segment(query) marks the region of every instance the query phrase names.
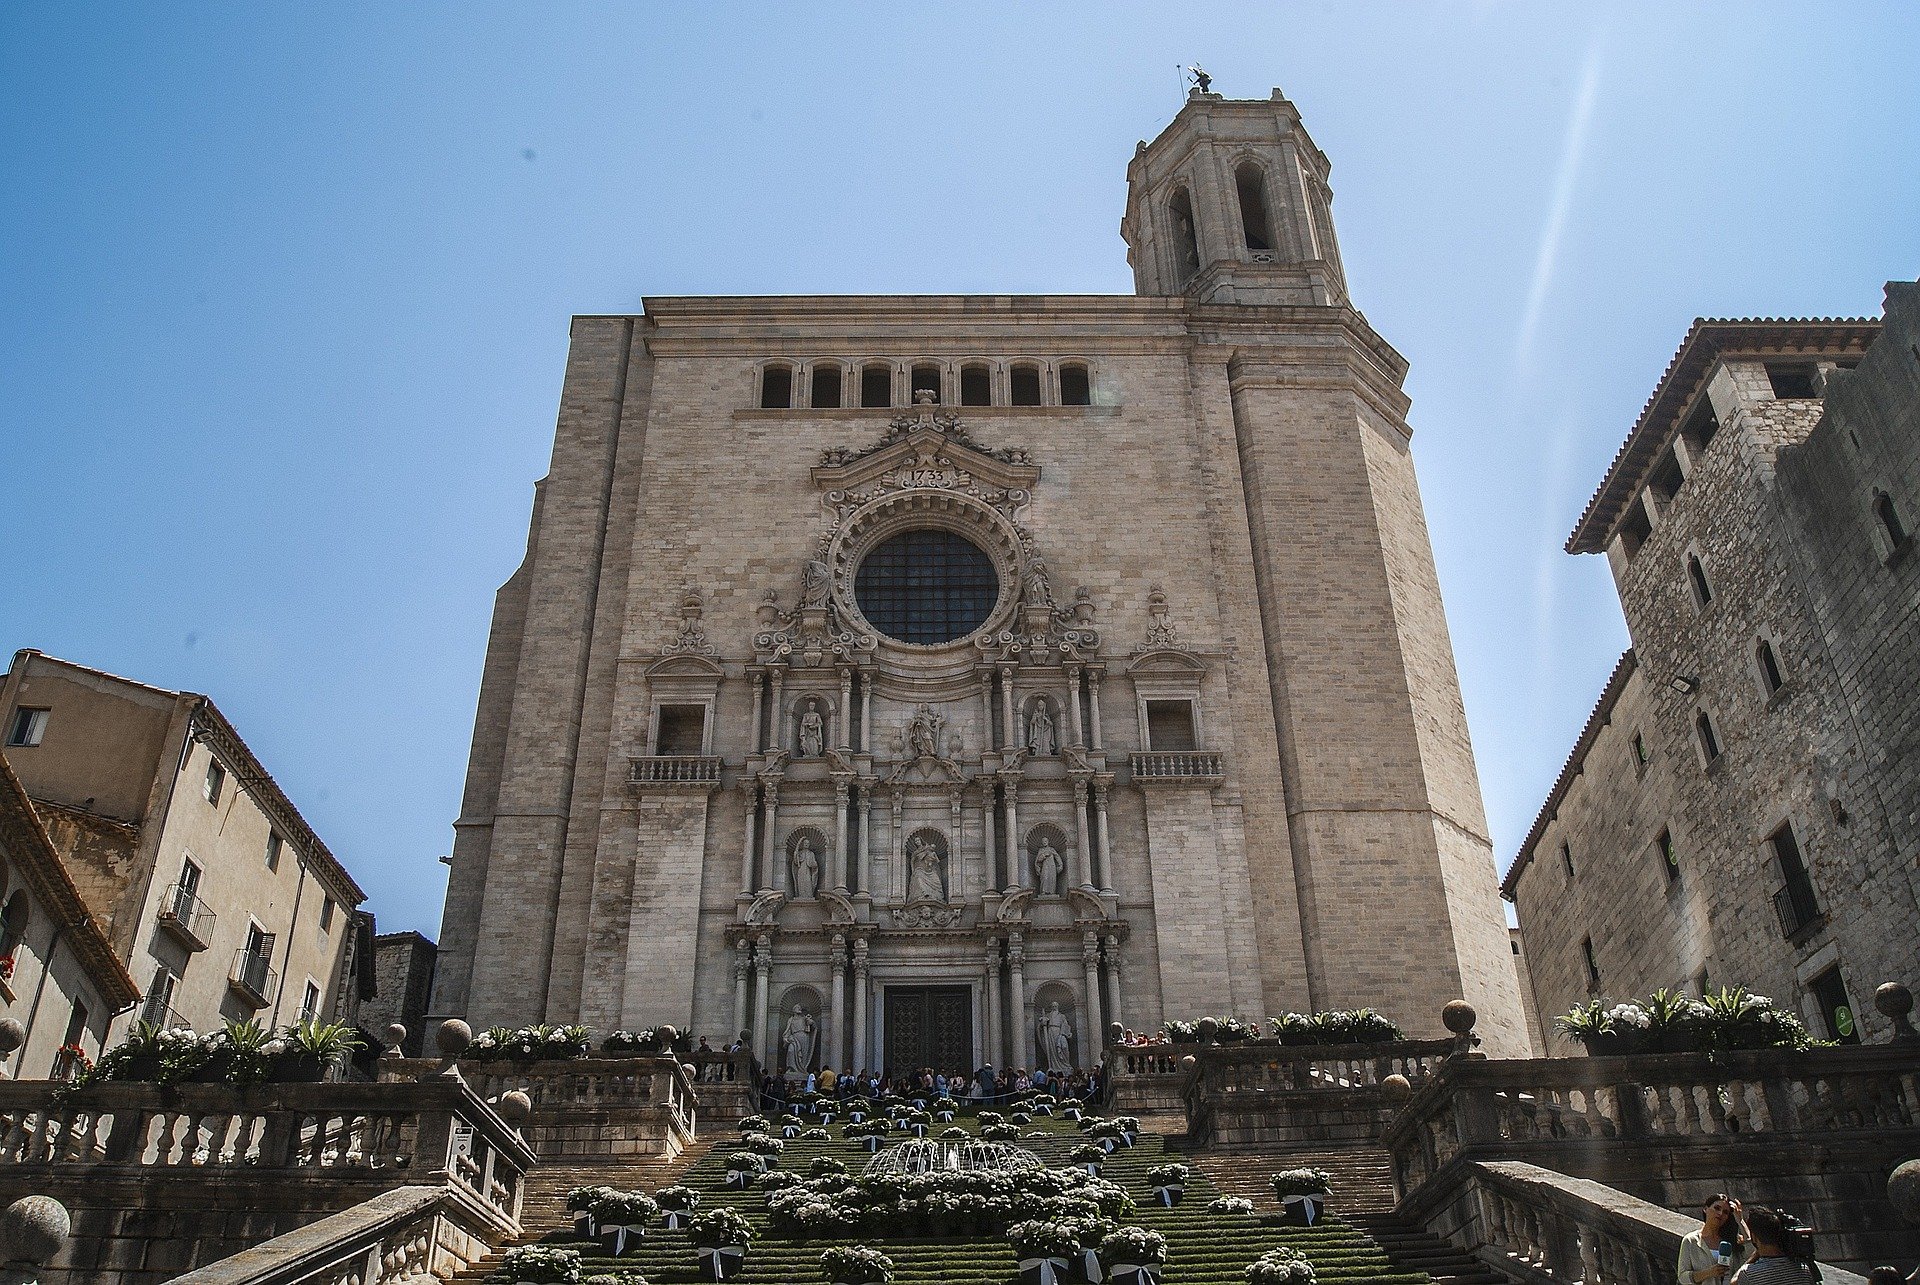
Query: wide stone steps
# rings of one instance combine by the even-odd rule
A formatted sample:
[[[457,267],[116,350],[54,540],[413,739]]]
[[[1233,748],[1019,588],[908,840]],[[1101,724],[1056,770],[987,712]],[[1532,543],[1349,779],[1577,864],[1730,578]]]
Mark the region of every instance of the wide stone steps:
[[[1390,1213],[1361,1213],[1352,1216],[1351,1221],[1379,1244],[1396,1265],[1404,1269],[1423,1271],[1435,1281],[1458,1285],[1508,1285],[1509,1278],[1449,1242]]]
[[[697,1257],[683,1232],[654,1228],[635,1251],[613,1260],[594,1245],[575,1242],[563,1199],[570,1186],[598,1183],[652,1191],[675,1180],[703,1193],[702,1209],[726,1205],[743,1212],[759,1233],[750,1246],[740,1285],[825,1282],[819,1256],[833,1243],[866,1243],[882,1249],[894,1261],[896,1285],[1007,1285],[1017,1277],[1015,1255],[999,1237],[870,1237],[844,1242],[791,1240],[768,1232],[762,1191],[726,1187],[725,1164],[733,1138],[703,1139],[704,1155],[666,1167],[639,1161],[543,1175],[537,1208],[543,1212],[522,1221],[546,1243],[569,1245],[582,1251],[584,1274],[639,1270],[655,1285],[697,1281]],[[1183,1203],[1170,1209],[1153,1202],[1145,1174],[1155,1165],[1188,1158],[1169,1152],[1161,1135],[1143,1134],[1135,1147],[1118,1149],[1106,1162],[1102,1174],[1126,1187],[1140,1207],[1128,1220],[1161,1231],[1170,1245],[1165,1285],[1241,1285],[1243,1267],[1269,1249],[1285,1243],[1311,1257],[1320,1280],[1338,1285],[1421,1285],[1429,1276],[1397,1266],[1365,1231],[1335,1215],[1313,1228],[1287,1227],[1258,1216],[1210,1215],[1204,1206],[1221,1192],[1204,1168],[1196,1166]],[[789,1140],[779,1166],[802,1173],[816,1156],[835,1156],[857,1173],[869,1157],[865,1151],[839,1138],[837,1124],[829,1141]],[[1045,1135],[1020,1139],[1050,1164],[1065,1164],[1067,1152],[1083,1140],[1072,1124],[1042,1118],[1032,1127]],[[479,1285],[490,1278],[497,1263],[480,1263],[455,1279],[461,1285]],[[531,1183],[526,1208],[536,1208]],[[1277,1209],[1269,1190],[1265,1208]],[[973,1133],[970,1118],[959,1121]]]
[[[542,1163],[527,1175],[522,1201],[521,1220],[523,1227],[546,1229],[571,1220],[565,1208],[565,1194],[576,1187],[602,1185],[650,1192],[672,1184],[713,1148],[714,1138],[704,1138],[688,1146],[675,1159],[641,1158],[610,1159],[596,1162]]]
[[[1331,1208],[1336,1212],[1386,1212],[1396,1205],[1390,1157],[1383,1148],[1369,1147],[1330,1151],[1254,1148],[1202,1152],[1190,1161],[1205,1172],[1225,1192],[1253,1200],[1257,1209],[1276,1211],[1280,1208],[1269,1181],[1273,1173],[1292,1168],[1318,1168],[1327,1172],[1331,1180]]]

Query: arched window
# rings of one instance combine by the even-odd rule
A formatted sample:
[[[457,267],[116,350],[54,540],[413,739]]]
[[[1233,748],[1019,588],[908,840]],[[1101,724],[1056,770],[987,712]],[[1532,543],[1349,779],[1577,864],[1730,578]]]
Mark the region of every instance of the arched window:
[[[1687,572],[1696,607],[1703,609],[1712,602],[1712,591],[1701,561],[1697,555],[1689,554],[1687,560]]]
[[[793,372],[791,367],[784,365],[768,365],[762,371],[760,408],[792,408]]]
[[[1704,710],[1697,713],[1695,721],[1695,727],[1700,745],[1707,762],[1711,763],[1721,755],[1721,749],[1716,732],[1709,714]]]
[[[916,403],[920,400],[920,394],[925,391],[932,392],[932,401],[937,405],[941,400],[941,371],[937,365],[923,364],[913,367],[911,378],[911,400]]]
[[[1069,363],[1061,366],[1059,372],[1061,405],[1070,406],[1085,406],[1091,404],[1089,370],[1084,364]]]
[[[1247,247],[1250,251],[1269,251],[1274,248],[1271,226],[1265,198],[1264,172],[1252,162],[1244,162],[1235,169],[1236,192],[1241,215],[1243,233]]]
[[[1763,688],[1765,694],[1770,696],[1781,688],[1784,682],[1783,674],[1770,641],[1762,638],[1756,646],[1755,657]]]
[[[23,888],[14,892],[6,901],[4,909],[0,909],[0,956],[12,956],[23,941],[30,918],[30,910],[26,894]]]
[[[1172,224],[1172,242],[1176,265],[1176,277],[1183,284],[1198,268],[1200,261],[1197,238],[1197,231],[1190,197],[1185,188],[1176,188],[1169,199],[1169,212]]]
[[[843,376],[840,367],[835,364],[823,364],[812,367],[809,405],[813,408],[836,409],[841,407],[843,398]]]
[[[870,363],[863,368],[861,375],[861,406],[869,408],[884,408],[893,405],[893,371],[888,365],[881,363]]]
[[[975,364],[963,367],[960,377],[960,398],[962,406],[986,406],[991,404],[991,375],[987,366]]]
[[[1010,404],[1017,406],[1038,406],[1042,404],[1040,374],[1038,367],[1029,363],[1012,366],[1010,373]]]
[[[1895,549],[1899,548],[1907,539],[1907,531],[1891,498],[1884,492],[1876,491],[1871,507],[1891,547]]]

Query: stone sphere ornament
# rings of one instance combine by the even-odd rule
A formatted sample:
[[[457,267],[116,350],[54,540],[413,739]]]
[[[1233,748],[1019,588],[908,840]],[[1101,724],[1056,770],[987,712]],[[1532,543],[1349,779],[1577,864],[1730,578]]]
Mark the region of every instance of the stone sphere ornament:
[[[670,1051],[679,1037],[679,1033],[673,1025],[663,1025],[656,1028],[656,1035],[665,1050]]]
[[[1212,1017],[1202,1019],[1196,1024],[1195,1031],[1201,1043],[1210,1044],[1215,1042],[1219,1028],[1217,1023]]]
[[[1890,1177],[1887,1188],[1889,1201],[1900,1215],[1911,1224],[1920,1225],[1920,1160],[1909,1160],[1898,1166]]]
[[[1908,1042],[1920,1038],[1909,1019],[1913,1004],[1912,992],[1902,983],[1889,981],[1876,988],[1874,999],[1875,1007],[1882,1015],[1888,1018],[1893,1027],[1895,1042]]]
[[[1442,1020],[1447,1029],[1457,1036],[1465,1036],[1472,1031],[1477,1021],[1477,1010],[1464,999],[1455,999],[1447,1003],[1442,1009]]]
[[[1117,1043],[1123,1039],[1126,1033],[1126,1029],[1120,1021],[1113,1021],[1108,1024],[1108,1035],[1110,1040]]]
[[[1412,1088],[1410,1082],[1404,1074],[1394,1073],[1383,1078],[1380,1083],[1382,1095],[1388,1103],[1397,1104],[1403,1103],[1411,1096]]]
[[[1197,1059],[1193,1054],[1187,1054],[1181,1058],[1179,1064],[1182,1071],[1187,1073],[1191,1073],[1196,1069],[1198,1064]]]
[[[533,1106],[530,1096],[525,1091],[514,1089],[501,1095],[495,1108],[502,1120],[517,1130],[531,1117]]]
[[[404,1043],[408,1034],[407,1028],[403,1024],[396,1022],[387,1027],[385,1033],[385,1041],[390,1051],[397,1051]]]
[[[0,1056],[10,1054],[20,1048],[25,1039],[25,1031],[23,1025],[16,1019],[10,1017],[0,1021]]]
[[[0,1244],[4,1244],[8,1263],[43,1266],[54,1258],[71,1234],[71,1218],[65,1207],[58,1201],[48,1196],[32,1195],[17,1200],[0,1212]]]
[[[466,1051],[473,1041],[473,1033],[470,1026],[461,1019],[449,1019],[441,1024],[435,1034],[435,1049],[443,1059],[457,1059]]]

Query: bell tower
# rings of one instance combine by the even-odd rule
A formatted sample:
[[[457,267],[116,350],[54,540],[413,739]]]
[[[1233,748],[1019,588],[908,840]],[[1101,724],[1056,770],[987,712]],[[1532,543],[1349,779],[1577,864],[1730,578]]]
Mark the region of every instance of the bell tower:
[[[1153,142],[1139,144],[1128,170],[1129,194],[1121,229],[1139,295],[1187,295],[1206,303],[1345,305],[1348,296],[1330,212],[1329,163],[1305,131],[1296,108],[1275,88],[1269,100],[1231,100],[1195,89],[1173,121]]]

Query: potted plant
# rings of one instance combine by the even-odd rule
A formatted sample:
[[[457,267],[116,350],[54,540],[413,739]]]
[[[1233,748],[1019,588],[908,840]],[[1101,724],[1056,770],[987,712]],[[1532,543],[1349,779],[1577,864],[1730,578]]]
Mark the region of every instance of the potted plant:
[[[1150,1168],[1147,1175],[1148,1182],[1156,1198],[1167,1208],[1180,1204],[1190,1173],[1189,1166],[1179,1163],[1170,1163]]]
[[[742,1137],[740,1144],[742,1149],[770,1157],[779,1156],[784,1150],[784,1141],[762,1133],[748,1133]]]
[[[615,1194],[615,1189],[601,1185],[575,1187],[569,1190],[565,1199],[565,1208],[574,1214],[574,1229],[576,1238],[584,1241],[596,1239],[595,1205],[605,1195]]]
[[[593,1274],[585,1277],[583,1285],[650,1285],[644,1274],[638,1271],[627,1270],[622,1271]]]
[[[1099,1258],[1112,1285],[1156,1285],[1167,1256],[1166,1240],[1160,1232],[1137,1226],[1127,1226],[1116,1229],[1102,1240],[1099,1247]]]
[[[927,1111],[917,1108],[905,1113],[903,1118],[907,1130],[913,1133],[915,1137],[924,1138],[927,1130],[931,1123],[931,1118]]]
[[[842,1138],[856,1140],[869,1152],[877,1151],[882,1137],[889,1131],[891,1127],[885,1119],[875,1118],[859,1123],[850,1123],[842,1128]]]
[[[317,1083],[324,1080],[329,1070],[342,1058],[364,1046],[352,1027],[344,1023],[323,1023],[317,1020],[308,1020],[289,1027],[283,1035],[284,1049],[274,1061],[271,1076],[274,1081],[286,1083]]]
[[[1195,1023],[1183,1021],[1171,1020],[1163,1022],[1163,1034],[1168,1043],[1183,1044],[1198,1042],[1198,1035]]]
[[[983,1140],[990,1141],[1013,1141],[1019,1137],[1019,1128],[1010,1124],[1000,1124],[998,1125],[983,1125],[980,1130],[980,1135]]]
[[[844,1106],[852,1123],[861,1123],[872,1110],[873,1105],[870,1099],[865,1096],[861,1095],[846,1099]]]
[[[1206,1211],[1217,1216],[1247,1216],[1252,1214],[1254,1209],[1252,1201],[1242,1197],[1227,1195],[1218,1197],[1206,1205]]]
[[[1325,1170],[1314,1168],[1298,1168],[1275,1173],[1269,1180],[1281,1205],[1284,1220],[1293,1225],[1312,1226],[1322,1214],[1329,1199],[1330,1177]]]
[[[517,1247],[507,1251],[500,1264],[499,1275],[508,1285],[578,1285],[581,1279],[580,1254],[575,1250],[535,1244]]]
[[[1006,1237],[1016,1253],[1021,1285],[1055,1285],[1063,1279],[1073,1257],[1078,1252],[1079,1244],[1073,1229],[1058,1221],[1033,1219],[1014,1223],[1006,1229]]]
[[[1248,1285],[1314,1285],[1316,1278],[1312,1265],[1299,1251],[1290,1247],[1281,1246],[1267,1252],[1244,1269],[1243,1276]]]
[[[746,1188],[771,1166],[763,1155],[750,1151],[737,1151],[728,1156],[726,1185],[730,1187]]]
[[[737,1124],[737,1130],[742,1134],[758,1132],[764,1133],[769,1127],[769,1123],[765,1116],[755,1114],[743,1117]]]
[[[1034,1118],[1028,1111],[1020,1110],[1012,1113],[1009,1118],[1009,1122],[1015,1125],[1024,1126],[1031,1124]]]
[[[848,1167],[843,1161],[831,1156],[817,1156],[808,1165],[808,1176],[815,1179],[832,1175],[845,1175],[848,1171]]]
[[[1083,1167],[1090,1176],[1099,1176],[1101,1163],[1105,1160],[1108,1153],[1103,1147],[1092,1144],[1083,1144],[1075,1146],[1069,1153],[1068,1160],[1074,1165]]]
[[[1000,1125],[1006,1122],[1005,1117],[1002,1113],[982,1110],[976,1114],[976,1122],[983,1127],[990,1125]]]
[[[770,1169],[758,1175],[755,1183],[762,1191],[771,1192],[793,1186],[803,1181],[801,1175],[788,1170]]]
[[[797,1137],[803,1124],[797,1115],[789,1113],[781,1116],[779,1122],[781,1137],[788,1139]]]
[[[664,1217],[664,1225],[668,1230],[679,1229],[697,1209],[701,1200],[701,1195],[697,1190],[681,1185],[674,1185],[656,1190],[655,1199]]]
[[[835,1285],[888,1285],[892,1281],[894,1264],[884,1253],[868,1246],[834,1246],[823,1253],[820,1260],[823,1274]]]
[[[659,1053],[660,1043],[654,1030],[649,1028],[635,1031],[622,1029],[611,1032],[601,1043],[601,1052],[613,1056],[630,1057]]]
[[[658,1214],[659,1208],[653,1198],[640,1192],[611,1190],[604,1193],[594,1205],[592,1211],[600,1247],[608,1256],[619,1257],[638,1247],[645,1235],[647,1222]]]
[[[753,1237],[753,1228],[744,1216],[730,1208],[719,1207],[693,1215],[687,1222],[687,1233],[696,1251],[702,1278],[711,1281],[720,1281],[736,1275],[743,1267],[748,1245]]]
[[[804,1130],[797,1136],[804,1141],[829,1141],[831,1135],[824,1127],[814,1126]]]

